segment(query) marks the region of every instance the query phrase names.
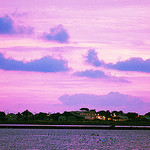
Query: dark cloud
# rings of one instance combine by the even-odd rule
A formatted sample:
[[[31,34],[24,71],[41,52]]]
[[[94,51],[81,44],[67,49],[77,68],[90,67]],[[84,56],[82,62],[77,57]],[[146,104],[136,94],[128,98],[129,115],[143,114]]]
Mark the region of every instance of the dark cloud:
[[[22,61],[18,61],[11,58],[5,59],[7,58],[3,58],[5,57],[0,53],[0,69],[6,70],[23,71],[27,71],[44,72],[60,72],[67,71],[69,70],[67,66],[67,62],[63,60],[58,60],[53,58],[49,56],[44,57],[40,59],[37,59],[33,61],[25,63]]]
[[[118,70],[125,71],[134,71],[145,72],[150,73],[150,59],[144,60],[143,59],[138,57],[136,57],[132,58],[128,59],[130,60],[120,61],[115,64],[109,63],[111,64],[105,64],[106,67]]]
[[[96,79],[104,79],[108,81],[117,82],[124,82],[128,83],[130,82],[120,77],[117,77],[105,74],[105,72],[98,70],[94,70],[90,69],[92,70],[79,71],[74,73],[73,75],[80,77],[86,77]]]
[[[15,28],[13,20],[8,16],[7,15],[3,17],[0,17],[0,34],[4,34],[2,35],[7,34],[31,34],[33,32],[33,28],[31,27],[17,26]]]
[[[115,64],[111,63],[106,63],[102,60],[100,61],[97,56],[97,54],[94,49],[90,49],[90,51],[89,49],[86,57],[85,55],[86,61],[87,63],[92,65],[93,66],[97,67],[102,66],[104,67],[113,69],[123,71],[134,71],[145,72],[150,73],[150,59],[144,60],[142,58],[138,57],[133,57],[129,59],[124,61],[120,61]]]
[[[12,34],[14,32],[13,25],[13,21],[7,16],[3,17],[0,17],[0,34]]]
[[[44,33],[43,35],[44,39],[48,40],[49,41],[55,41],[61,43],[67,43],[69,39],[69,36],[67,32],[62,25],[59,25],[53,28],[51,28],[49,33]]]
[[[111,92],[106,95],[98,95],[84,94],[66,95],[61,96],[59,99],[62,103],[63,105],[68,106],[77,106],[80,108],[84,106],[84,107],[97,108],[101,109],[108,108],[116,108],[127,111],[134,111],[139,112],[139,110],[145,109],[145,111],[148,111],[148,108],[150,108],[150,103],[143,102],[140,98],[129,95],[122,94],[118,92]],[[146,106],[148,107],[145,107]]]
[[[96,67],[97,67],[101,66],[103,62],[102,62],[98,59],[97,54],[94,49],[90,49],[90,51],[89,49],[86,57],[85,55],[86,61],[86,62]]]
[[[74,73],[74,75],[81,77],[85,77],[94,78],[107,78],[108,77],[103,71],[95,70],[86,70],[84,71],[79,71]]]

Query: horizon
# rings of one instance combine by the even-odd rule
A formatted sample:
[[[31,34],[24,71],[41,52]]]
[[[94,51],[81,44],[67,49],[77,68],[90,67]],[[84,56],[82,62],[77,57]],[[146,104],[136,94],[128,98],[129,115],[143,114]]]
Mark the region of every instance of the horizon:
[[[4,111],[0,111],[0,112],[4,112],[5,114],[6,115],[13,114],[17,115],[19,113],[21,114],[26,111],[28,111],[32,113],[34,115],[41,113],[45,113],[50,115],[53,114],[58,114],[56,113],[62,114],[66,112],[82,112],[81,107],[79,110],[75,110],[60,112],[52,112],[54,113],[48,112],[33,112],[27,109],[22,111],[23,112],[18,112],[15,113],[11,112],[7,113]],[[112,110],[114,111],[107,110],[103,110],[89,109],[90,110],[85,112],[89,112],[94,110],[96,114],[97,113],[102,111],[106,112],[109,111],[111,115],[113,112],[122,112],[124,116],[125,115],[129,113],[135,113],[141,116],[145,116],[146,114],[150,113],[150,112],[146,112],[145,114],[139,114],[136,112],[126,112],[126,113],[121,110],[120,111]]]
[[[86,107],[90,109],[103,110],[113,110],[127,112],[136,112],[139,114],[144,114],[150,110],[150,30],[150,16],[148,16],[150,8],[150,0],[140,0],[97,0],[93,1],[89,0],[54,0],[56,1],[48,0],[29,0],[15,0],[11,1],[7,0],[1,0],[0,3],[0,104],[0,111],[11,112],[21,112],[27,109],[33,112],[60,112],[72,110],[77,110],[82,107]]]

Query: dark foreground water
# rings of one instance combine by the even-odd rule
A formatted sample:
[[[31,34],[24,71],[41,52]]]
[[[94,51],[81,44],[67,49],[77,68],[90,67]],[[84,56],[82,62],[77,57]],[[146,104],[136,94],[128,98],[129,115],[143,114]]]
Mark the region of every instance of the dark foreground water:
[[[109,150],[131,150],[129,149],[138,150],[150,150],[150,130],[86,130],[84,129],[80,130],[74,129],[76,130],[70,129],[0,129],[0,150],[34,150],[38,149],[45,150],[58,150],[56,149],[65,150],[70,150],[68,149],[78,150],[85,149],[98,150],[102,149]]]

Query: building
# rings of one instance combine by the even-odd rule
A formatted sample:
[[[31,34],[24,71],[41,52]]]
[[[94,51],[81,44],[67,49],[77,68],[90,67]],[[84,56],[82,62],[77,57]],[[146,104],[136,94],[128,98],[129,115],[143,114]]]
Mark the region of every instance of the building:
[[[102,120],[106,120],[106,117],[103,115],[104,116],[97,114],[96,115],[96,119]]]
[[[92,120],[96,119],[96,113],[95,109],[93,110],[86,111],[84,110],[80,112],[80,116],[84,117],[86,120]]]
[[[127,121],[128,119],[128,117],[120,114],[118,115],[115,114],[115,112],[112,116],[112,120],[115,121]]]

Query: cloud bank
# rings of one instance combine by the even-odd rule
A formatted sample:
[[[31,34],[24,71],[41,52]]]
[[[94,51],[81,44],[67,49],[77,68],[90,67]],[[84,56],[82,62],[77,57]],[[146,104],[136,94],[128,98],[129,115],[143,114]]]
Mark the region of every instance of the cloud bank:
[[[0,34],[4,34],[2,35],[9,34],[9,35],[16,34],[29,34],[33,33],[33,29],[32,27],[18,26],[14,26],[14,22],[13,21],[10,17],[6,15],[7,16],[1,17],[0,18]]]
[[[86,57],[85,55],[86,60],[85,61],[89,64],[93,66],[98,67],[102,66],[104,67],[113,69],[123,71],[130,71],[145,72],[150,73],[150,59],[144,60],[142,58],[138,57],[132,57],[129,59],[124,61],[120,61],[115,64],[111,63],[106,63],[103,61],[101,59],[101,62],[97,56],[97,54],[94,49],[90,49],[90,51],[89,49]]]
[[[118,70],[125,71],[134,71],[145,72],[150,73],[150,59],[144,60],[143,59],[138,57],[133,57],[135,58],[131,58],[129,59],[124,61],[120,61],[115,64],[109,63],[111,64],[105,64],[106,67]]]
[[[139,112],[139,110],[145,109],[147,112],[150,107],[150,103],[147,103],[141,100],[140,98],[129,95],[122,94],[118,92],[111,92],[105,95],[98,95],[84,94],[66,95],[61,96],[59,99],[62,103],[63,105],[72,107],[73,106],[78,106],[79,108],[84,107],[97,108],[101,109],[108,108],[106,109],[113,108],[117,108],[121,110],[130,111],[134,111]]]
[[[61,43],[67,43],[69,39],[69,36],[67,32],[62,25],[59,25],[53,28],[50,28],[50,32],[48,34],[47,32],[43,33],[43,38],[49,41],[53,41]]]
[[[30,62],[25,63],[22,61],[15,60],[11,58],[7,58],[7,59],[4,57],[2,53],[0,53],[0,69],[6,70],[21,71],[27,71],[44,72],[60,72],[67,71],[69,70],[67,64],[67,62],[63,60],[58,60],[53,58],[49,56],[43,57],[44,58],[34,60]]]
[[[98,67],[102,65],[102,62],[98,59],[96,51],[94,49],[90,49],[90,51],[89,49],[86,57],[85,55],[86,60],[85,61],[89,64],[94,65],[92,66]]]

